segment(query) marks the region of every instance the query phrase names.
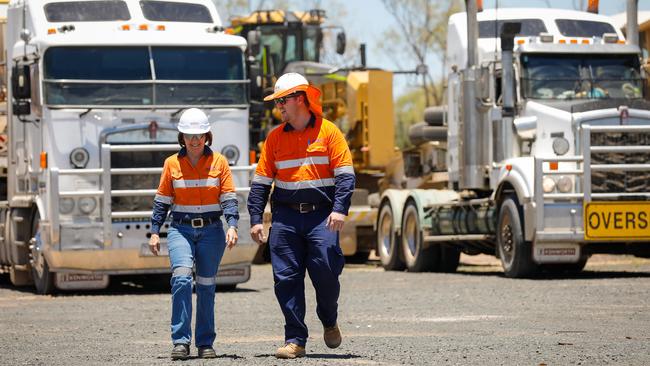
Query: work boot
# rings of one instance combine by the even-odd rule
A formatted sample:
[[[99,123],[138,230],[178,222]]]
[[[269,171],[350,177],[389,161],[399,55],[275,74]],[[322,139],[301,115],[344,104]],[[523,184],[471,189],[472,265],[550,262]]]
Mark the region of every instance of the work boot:
[[[329,327],[324,327],[324,335],[323,335],[325,343],[329,348],[335,348],[339,347],[342,341],[342,337],[338,324],[333,325],[335,326]]]
[[[296,344],[292,343],[288,343],[281,347],[276,351],[276,358],[285,359],[292,359],[302,357],[304,357],[306,354],[305,348]]]
[[[198,348],[198,357],[207,359],[208,358],[216,358],[217,356],[215,350],[210,346],[201,346],[199,347]]]
[[[184,360],[188,358],[189,356],[189,345],[185,344],[175,344],[171,353],[171,359],[174,360]]]

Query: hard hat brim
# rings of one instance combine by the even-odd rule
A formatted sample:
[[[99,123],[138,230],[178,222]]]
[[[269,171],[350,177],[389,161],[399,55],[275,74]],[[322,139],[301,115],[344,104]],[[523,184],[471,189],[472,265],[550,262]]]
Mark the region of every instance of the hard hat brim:
[[[204,134],[210,131],[210,127],[209,126],[206,128],[183,128],[179,126],[178,128],[179,132],[183,133],[184,134]]]
[[[263,101],[269,101],[289,95],[299,91],[307,91],[310,86],[311,85],[299,85],[292,88],[284,90],[281,90],[274,93],[265,97]]]

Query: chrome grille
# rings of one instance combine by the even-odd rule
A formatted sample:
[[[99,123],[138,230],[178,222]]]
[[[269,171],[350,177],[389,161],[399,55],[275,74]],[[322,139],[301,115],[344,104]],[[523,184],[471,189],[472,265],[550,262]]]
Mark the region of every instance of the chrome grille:
[[[112,168],[141,168],[162,167],[165,159],[172,154],[168,151],[154,151],[116,152],[114,150],[111,154],[111,164]],[[111,184],[112,190],[156,189],[159,186],[160,174],[131,174],[127,175],[111,175]],[[113,212],[122,211],[148,211],[152,209],[153,197],[145,196],[135,196],[133,197],[111,197],[111,208]]]
[[[641,193],[650,191],[650,172],[640,171],[618,171],[593,171],[591,178],[591,187],[592,193]],[[591,132],[590,146],[650,146],[650,133],[642,132]],[[646,152],[624,153],[608,152],[591,153],[591,164],[645,164],[650,163],[650,153]]]

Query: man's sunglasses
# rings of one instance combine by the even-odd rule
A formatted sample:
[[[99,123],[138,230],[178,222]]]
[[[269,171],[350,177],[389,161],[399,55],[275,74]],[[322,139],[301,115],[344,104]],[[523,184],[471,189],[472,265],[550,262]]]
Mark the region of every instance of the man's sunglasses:
[[[275,106],[276,105],[284,105],[286,104],[288,99],[293,98],[298,96],[300,94],[291,94],[286,96],[274,99]]]
[[[189,140],[196,139],[200,140],[202,138],[206,135],[204,134],[183,134],[184,137]]]

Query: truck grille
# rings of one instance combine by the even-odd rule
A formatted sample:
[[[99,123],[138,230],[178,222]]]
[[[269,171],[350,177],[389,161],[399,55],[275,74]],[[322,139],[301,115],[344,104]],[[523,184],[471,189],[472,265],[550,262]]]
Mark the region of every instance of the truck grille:
[[[593,193],[641,193],[650,191],[650,172],[618,171],[592,171],[591,182],[592,180],[591,189]],[[611,132],[591,132],[591,146],[646,146],[650,145],[650,133],[640,132],[613,133]],[[650,153],[646,152],[630,153],[601,153],[591,153],[591,164],[645,164],[650,162]]]
[[[172,154],[168,151],[139,151],[137,152],[111,152],[111,164],[113,168],[143,168],[162,167],[165,159]],[[143,174],[137,175],[133,175],[115,175],[111,176],[111,185],[113,190],[155,189],[159,186],[160,174]],[[152,209],[153,197],[145,196],[139,197],[112,197],[111,202],[111,208],[113,212],[122,211],[148,211]]]

